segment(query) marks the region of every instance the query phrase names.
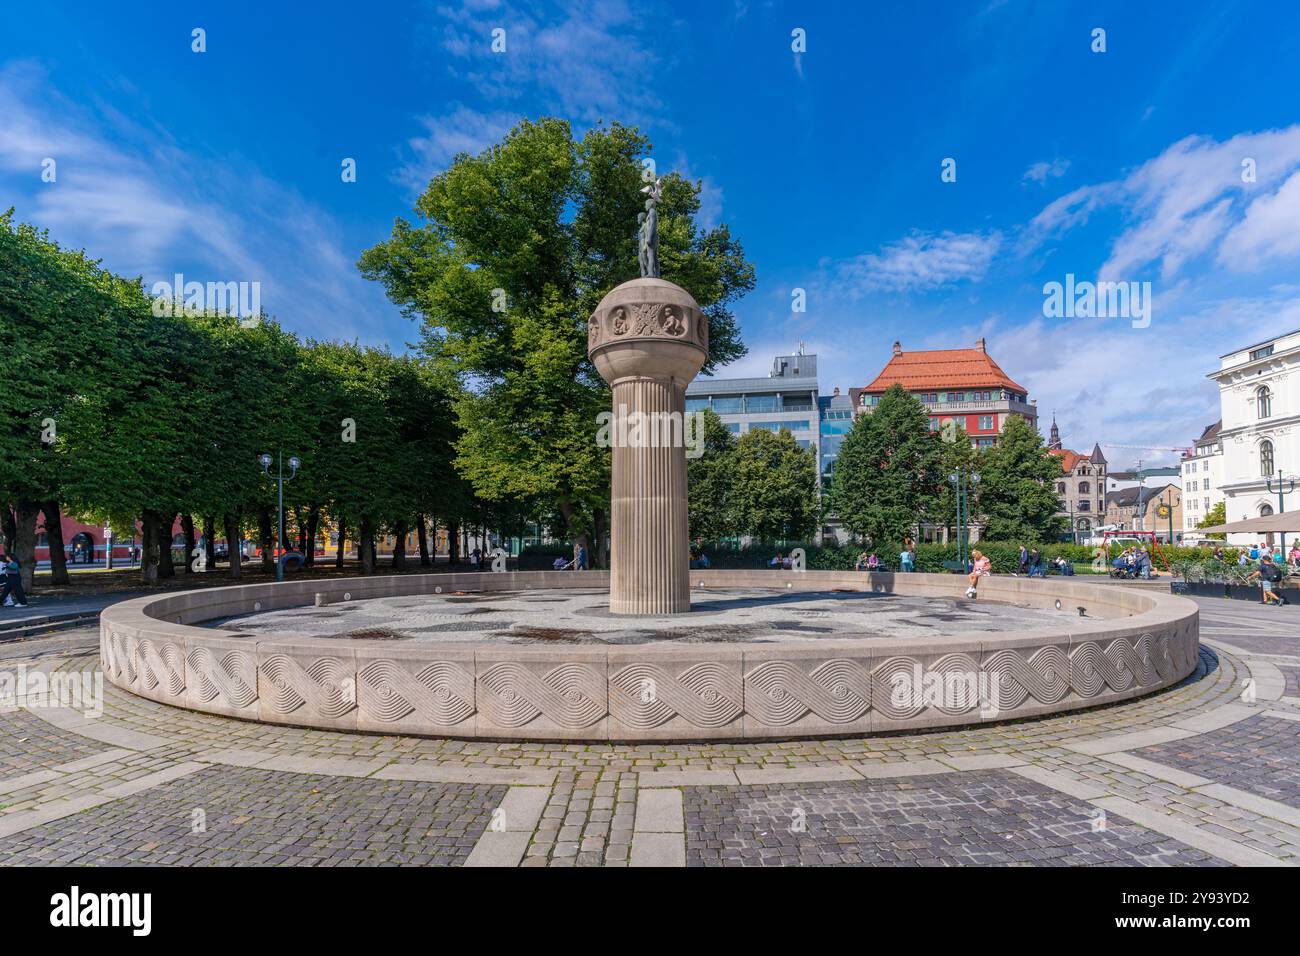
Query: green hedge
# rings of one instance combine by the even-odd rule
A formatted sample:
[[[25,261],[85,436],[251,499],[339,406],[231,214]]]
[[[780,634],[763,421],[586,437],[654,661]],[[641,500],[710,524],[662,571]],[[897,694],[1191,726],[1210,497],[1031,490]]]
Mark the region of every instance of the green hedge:
[[[754,545],[738,549],[708,547],[704,549],[713,567],[731,569],[766,568],[769,561],[778,551],[786,556],[795,547],[805,548],[809,570],[853,570],[859,554],[865,550],[861,545],[827,546],[789,544],[785,545]],[[1090,568],[1097,547],[1065,543],[1036,544],[1046,563],[1059,556],[1071,562],[1078,573],[1086,573]],[[922,543],[916,546],[916,567],[918,571],[939,573],[945,571],[942,563],[958,561],[957,544]],[[1012,573],[1018,570],[1019,543],[979,541],[973,545],[990,558],[995,573]],[[1178,561],[1204,561],[1213,559],[1213,547],[1170,547],[1162,546],[1161,550],[1172,566]],[[897,571],[900,544],[874,550],[883,569]],[[1123,547],[1113,544],[1110,549],[1112,557],[1119,554]],[[1159,559],[1155,558],[1156,567],[1161,567]]]

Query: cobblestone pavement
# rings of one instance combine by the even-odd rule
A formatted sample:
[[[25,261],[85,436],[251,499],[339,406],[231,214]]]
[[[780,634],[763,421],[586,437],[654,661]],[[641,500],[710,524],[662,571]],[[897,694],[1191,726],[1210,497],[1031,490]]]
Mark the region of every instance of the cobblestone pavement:
[[[1214,865],[1210,855],[1008,771],[978,771],[878,781],[869,789],[853,783],[792,786],[693,787],[685,790],[687,865],[979,865],[1000,864],[1045,865]]]
[[[105,685],[102,716],[55,708],[0,709],[0,863],[312,864],[449,863],[540,866],[822,863],[1187,864],[1300,864],[1300,702],[1293,679],[1300,666],[1300,609],[1201,599],[1203,648],[1198,672],[1178,687],[1127,703],[1043,719],[905,736],[716,744],[579,745],[420,739],[274,727],[170,708]],[[0,647],[0,671],[22,664],[44,670],[98,671],[97,636],[90,629]],[[803,807],[806,829],[789,834],[791,810]],[[191,832],[193,809],[206,813],[207,832]]]

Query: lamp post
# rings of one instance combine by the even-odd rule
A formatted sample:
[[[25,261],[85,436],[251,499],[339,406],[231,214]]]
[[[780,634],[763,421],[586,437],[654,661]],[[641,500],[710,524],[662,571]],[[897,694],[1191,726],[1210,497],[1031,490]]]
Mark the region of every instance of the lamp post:
[[[105,539],[106,559],[106,571],[111,571],[113,567],[112,541],[113,533],[111,527],[106,524],[103,530]]]
[[[1279,503],[1278,508],[1278,514],[1285,513],[1284,503],[1286,494],[1294,492],[1295,488],[1295,478],[1285,478],[1282,469],[1278,468],[1276,476],[1266,476],[1266,487],[1269,492],[1277,494]],[[1280,547],[1285,557],[1286,551],[1285,531],[1280,533]],[[1275,478],[1277,487],[1273,487]]]
[[[948,476],[955,489],[958,559],[964,568],[966,561],[964,542],[964,533],[969,522],[969,497],[966,492],[966,484],[963,480],[962,470],[958,468]],[[978,484],[980,477],[978,473],[971,472],[969,476],[969,485],[972,492]]]
[[[1181,499],[1175,499],[1172,491],[1168,491],[1166,495],[1159,500],[1159,504],[1157,510],[1157,516],[1168,518],[1168,543],[1170,547],[1174,547],[1173,514],[1173,509],[1179,504]]]
[[[278,455],[277,474],[272,474],[270,469],[273,459],[269,454],[262,454],[258,459],[267,475],[278,483],[277,539],[276,576],[277,581],[283,581],[284,573],[282,556],[283,548],[284,513],[283,494],[284,483],[293,479],[301,463],[297,457],[290,457],[288,463],[292,471],[286,476],[283,470],[284,464],[282,450]],[[228,542],[228,548],[234,543]]]

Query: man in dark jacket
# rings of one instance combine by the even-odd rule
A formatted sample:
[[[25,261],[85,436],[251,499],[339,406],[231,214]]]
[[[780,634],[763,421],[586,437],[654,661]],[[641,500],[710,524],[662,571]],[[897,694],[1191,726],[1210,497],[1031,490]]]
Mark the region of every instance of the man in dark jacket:
[[[0,566],[4,571],[4,581],[3,590],[0,594],[0,602],[5,606],[27,607],[27,603],[21,579],[21,567],[16,558],[0,553]]]

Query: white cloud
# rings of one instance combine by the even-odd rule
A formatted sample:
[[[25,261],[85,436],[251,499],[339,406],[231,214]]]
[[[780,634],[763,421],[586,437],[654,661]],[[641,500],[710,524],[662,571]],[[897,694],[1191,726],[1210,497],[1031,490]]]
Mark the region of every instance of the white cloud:
[[[1120,207],[1127,219],[1098,275],[1104,279],[1128,279],[1156,265],[1163,279],[1172,279],[1192,261],[1221,245],[1220,262],[1233,266],[1235,256],[1251,256],[1237,267],[1248,269],[1262,260],[1295,256],[1294,232],[1287,233],[1283,220],[1295,210],[1296,193],[1288,178],[1300,165],[1300,124],[1280,130],[1240,134],[1222,142],[1199,136],[1186,137],[1118,180],[1078,189],[1050,203],[1031,221],[1022,238],[1021,251],[1032,250],[1047,239],[1083,224],[1100,208]],[[1256,169],[1257,182],[1245,182],[1242,163],[1249,160]]]
[[[1235,271],[1257,271],[1267,260],[1300,257],[1300,171],[1290,177],[1275,194],[1260,196],[1250,204],[1243,219],[1229,231],[1219,249],[1217,260]]]
[[[164,129],[138,127],[117,113],[107,118],[64,99],[40,70],[30,63],[0,69],[0,183],[17,209],[16,218],[45,228],[64,246],[83,249],[120,275],[144,277],[146,288],[181,271],[192,280],[260,282],[262,306],[290,328],[319,337],[343,337],[377,343],[389,338],[384,329],[406,327],[376,284],[364,280],[353,265],[359,250],[345,249],[338,240],[339,226],[331,217],[300,194],[225,156],[211,156],[179,146]],[[45,155],[57,161],[57,181],[41,183],[40,162]],[[112,139],[100,131],[111,127]]]
[[[1040,162],[1032,164],[1024,173],[1021,181],[1034,182],[1044,186],[1049,178],[1059,178],[1067,172],[1070,165],[1068,160],[1057,158],[1050,162]]]
[[[416,192],[422,191],[434,175],[446,169],[458,153],[476,154],[504,138],[505,134],[518,122],[519,116],[504,112],[481,113],[459,106],[442,116],[423,116],[418,119],[425,132],[408,140],[411,156],[401,164],[395,174],[396,180]]]
[[[865,254],[842,264],[832,281],[837,284],[846,284],[856,292],[903,292],[933,289],[965,281],[978,281],[984,277],[1002,242],[1001,233],[963,233],[945,232],[931,235],[919,232],[882,248],[880,253]]]

